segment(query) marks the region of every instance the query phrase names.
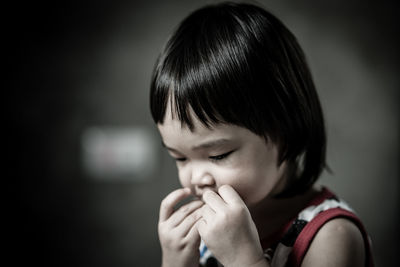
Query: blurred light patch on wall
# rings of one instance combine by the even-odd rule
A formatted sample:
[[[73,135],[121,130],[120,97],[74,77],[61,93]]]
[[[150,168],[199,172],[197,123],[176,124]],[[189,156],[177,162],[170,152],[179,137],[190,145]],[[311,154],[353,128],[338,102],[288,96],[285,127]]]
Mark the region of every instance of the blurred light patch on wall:
[[[156,139],[153,133],[145,127],[137,126],[135,127],[90,127],[83,132],[81,140],[82,150],[82,161],[83,169],[88,177],[98,180],[113,181],[143,181],[150,178],[157,166],[157,152]]]

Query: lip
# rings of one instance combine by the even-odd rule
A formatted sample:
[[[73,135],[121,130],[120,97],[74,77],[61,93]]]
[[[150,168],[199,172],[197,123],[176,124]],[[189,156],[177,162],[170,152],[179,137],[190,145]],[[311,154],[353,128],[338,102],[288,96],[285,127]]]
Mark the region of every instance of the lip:
[[[207,191],[212,191],[216,193],[217,193],[216,190],[214,190],[210,188],[206,188],[204,189],[196,189],[192,190],[193,194],[193,195],[202,200],[203,200],[203,194]]]
[[[195,198],[202,199],[202,192],[198,190],[197,189],[192,187],[191,189],[190,187],[191,193],[191,195],[195,197]]]

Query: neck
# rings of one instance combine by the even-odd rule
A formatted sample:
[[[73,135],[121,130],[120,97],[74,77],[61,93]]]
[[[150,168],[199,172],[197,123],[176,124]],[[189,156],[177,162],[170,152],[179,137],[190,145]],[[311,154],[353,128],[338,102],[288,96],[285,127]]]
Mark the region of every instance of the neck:
[[[260,240],[268,239],[271,236],[278,231],[299,213],[307,204],[319,191],[315,188],[311,188],[303,194],[288,198],[277,198],[267,197],[262,201],[255,206],[250,208],[251,215],[255,223],[259,234]]]

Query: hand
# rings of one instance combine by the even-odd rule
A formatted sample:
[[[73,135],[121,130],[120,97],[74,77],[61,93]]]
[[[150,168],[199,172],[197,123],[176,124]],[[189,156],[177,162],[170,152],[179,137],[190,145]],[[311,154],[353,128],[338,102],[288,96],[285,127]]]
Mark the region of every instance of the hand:
[[[162,266],[166,267],[169,266],[199,266],[199,252],[200,238],[196,227],[196,223],[200,217],[200,209],[203,204],[203,202],[199,200],[191,202],[180,207],[178,210],[174,211],[174,207],[177,203],[190,195],[190,191],[188,188],[172,191],[162,202],[160,208],[160,213],[158,227],[158,232],[162,250]]]
[[[230,185],[225,185],[220,187],[218,191],[219,195],[212,191],[206,191],[203,195],[203,199],[205,204],[201,209],[202,217],[197,224],[197,228],[201,237],[214,256],[225,266],[267,266],[267,262],[264,258],[256,227],[245,204],[236,191]]]

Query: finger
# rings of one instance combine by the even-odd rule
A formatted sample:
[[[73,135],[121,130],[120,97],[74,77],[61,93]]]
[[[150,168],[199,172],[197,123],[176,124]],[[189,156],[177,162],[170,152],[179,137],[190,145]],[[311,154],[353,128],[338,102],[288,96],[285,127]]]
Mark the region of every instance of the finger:
[[[181,207],[177,210],[170,216],[168,220],[170,221],[172,227],[173,226],[174,227],[178,225],[188,216],[193,212],[198,209],[204,204],[202,201],[198,200],[194,201],[193,201]]]
[[[216,193],[213,191],[209,190],[205,192],[204,191],[203,198],[204,202],[212,209],[216,212],[221,212],[226,209],[226,202]]]
[[[190,189],[188,188],[181,188],[172,192],[168,195],[163,200],[161,203],[159,217],[160,222],[167,220],[174,210],[174,206],[180,201],[182,200],[189,195],[190,195]]]
[[[234,203],[239,204],[245,204],[244,202],[238,193],[229,185],[222,185],[218,190],[218,192],[222,199],[228,204]]]
[[[196,226],[198,232],[200,236],[201,237],[205,235],[207,228],[207,224],[204,218],[202,218],[198,220],[195,226]]]
[[[214,210],[212,209],[206,204],[207,205],[204,205],[201,209],[201,215],[206,222],[210,222],[214,219],[216,214]]]
[[[196,223],[198,220],[202,218],[201,211],[202,210],[198,209],[185,218],[182,222],[177,228],[178,228],[180,233],[181,233],[181,236],[187,236],[191,229]]]
[[[191,240],[191,242],[196,243],[196,242],[199,244],[195,246],[198,247],[200,246],[200,236],[199,232],[197,228],[198,226],[198,222],[203,219],[201,218],[199,218],[196,222],[190,229],[186,236],[185,237],[186,240]]]

